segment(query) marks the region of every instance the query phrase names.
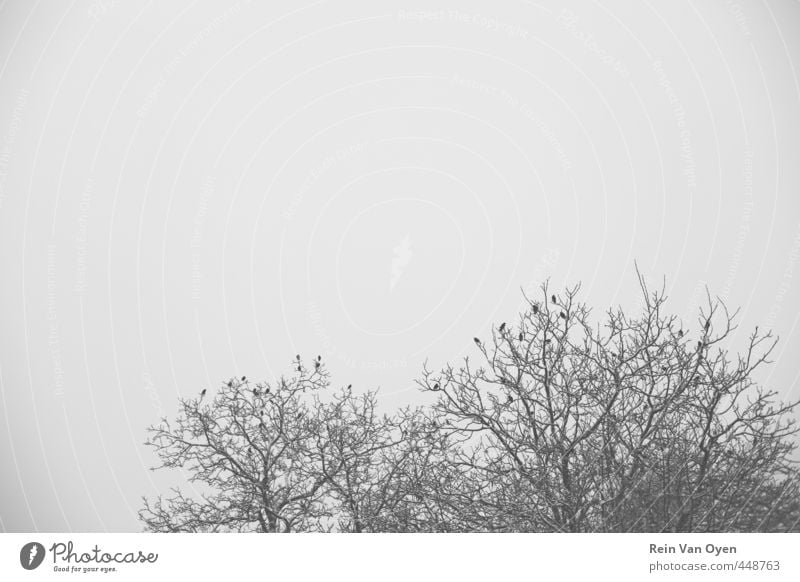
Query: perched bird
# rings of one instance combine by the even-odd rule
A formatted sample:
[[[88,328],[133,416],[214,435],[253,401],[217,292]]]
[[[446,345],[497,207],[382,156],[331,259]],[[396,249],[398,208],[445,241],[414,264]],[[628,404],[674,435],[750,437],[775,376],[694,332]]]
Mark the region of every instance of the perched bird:
[[[506,324],[504,322],[500,324],[499,330],[501,333],[505,331]]]
[[[539,308],[538,304],[533,304],[532,310],[534,314],[538,314],[539,312]]]
[[[297,370],[299,372],[303,371],[302,370],[302,367],[298,365]]]
[[[348,384],[347,388],[349,391],[352,387],[352,384]]]
[[[439,390],[440,386],[440,385],[438,382],[434,384],[433,389],[434,390]]]
[[[677,337],[682,337],[684,333],[682,329],[679,329],[677,335],[679,336]]]
[[[320,365],[321,365],[319,361],[315,361],[315,369],[319,369]]]
[[[270,389],[268,386],[265,390],[265,394],[269,394],[270,393]]]
[[[233,386],[233,382],[231,381],[230,380],[227,384],[227,385],[229,388]]]
[[[259,391],[258,388],[254,388],[252,391],[255,396],[257,396],[259,395]]]
[[[702,348],[703,344],[702,340],[697,342],[697,347],[698,349]]]
[[[567,318],[565,313],[562,310],[559,314],[559,317],[563,318],[561,319],[565,319]]]
[[[507,394],[507,403],[510,404],[514,402],[514,400],[513,396],[509,394],[508,396]]]
[[[321,361],[321,355],[318,355],[317,357],[317,361]]]
[[[555,294],[554,293],[551,297],[551,299],[553,303],[557,303],[557,298]]]
[[[203,389],[200,394],[200,398],[202,398],[206,395],[207,391],[206,389]]]
[[[242,376],[241,379],[242,382],[245,382],[246,380],[246,376]]]
[[[520,331],[518,338],[520,342],[523,341],[524,337],[524,334],[521,332]]]
[[[474,340],[474,341],[476,345],[480,345],[481,343],[479,338],[475,337]]]
[[[301,359],[301,357],[298,353],[296,356],[296,360],[299,362]]]

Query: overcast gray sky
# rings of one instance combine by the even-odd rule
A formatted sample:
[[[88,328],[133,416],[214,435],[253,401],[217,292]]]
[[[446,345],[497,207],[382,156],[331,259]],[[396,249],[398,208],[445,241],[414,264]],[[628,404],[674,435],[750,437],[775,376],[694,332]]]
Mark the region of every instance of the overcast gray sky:
[[[194,395],[234,375],[267,380],[288,372],[293,354],[324,355],[336,384],[380,389],[386,408],[420,401],[413,384],[426,357],[434,368],[474,351],[471,339],[519,312],[523,294],[549,276],[556,287],[583,282],[582,298],[598,310],[633,303],[637,291],[633,261],[654,282],[666,277],[671,310],[690,321],[706,287],[742,311],[734,348],[753,326],[770,327],[782,338],[772,366],[759,379],[786,398],[798,398],[800,291],[800,3],[743,1],[477,2],[271,1],[267,3],[5,0],[0,12],[0,530],[137,531],[140,496],[163,492],[181,476],[148,472],[155,459],[143,445],[146,426],[175,411],[177,397]]]

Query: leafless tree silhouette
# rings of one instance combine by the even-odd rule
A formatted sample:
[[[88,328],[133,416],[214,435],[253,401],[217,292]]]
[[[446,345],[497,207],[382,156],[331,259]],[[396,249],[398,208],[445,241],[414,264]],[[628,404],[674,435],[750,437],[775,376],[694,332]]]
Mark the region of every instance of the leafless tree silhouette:
[[[754,381],[754,373],[767,362],[776,344],[770,332],[752,332],[741,354],[732,356],[727,347],[734,337],[736,315],[712,297],[689,329],[665,311],[665,290],[650,291],[640,275],[641,309],[633,317],[616,308],[605,313],[603,324],[593,323],[590,309],[578,300],[579,287],[554,295],[545,283],[514,324],[500,324],[486,341],[474,338],[480,358],[433,372],[426,367],[417,384],[435,397],[432,405],[379,414],[376,392],[355,395],[350,387],[331,394],[328,372],[318,357],[309,369],[297,359],[295,375],[272,386],[231,379],[212,399],[182,399],[177,420],[151,427],[148,441],[163,462],[158,468],[183,468],[198,490],[191,497],[176,489],[170,497],[145,502],[140,517],[149,531],[254,531],[439,532],[454,531],[611,532],[642,531],[798,531],[800,527],[800,474],[794,455],[798,428],[791,416],[795,404],[784,404]]]
[[[556,296],[543,286],[541,301],[529,301],[516,326],[500,326],[488,342],[478,342],[481,360],[476,366],[467,358],[459,368],[448,366],[438,374],[426,370],[420,386],[441,394],[433,408],[437,416],[454,434],[471,435],[457,451],[457,462],[469,477],[474,495],[460,513],[485,515],[484,522],[504,531],[780,531],[798,528],[798,470],[792,459],[797,429],[790,413],[794,405],[777,404],[774,392],[765,391],[753,382],[753,372],[766,362],[775,345],[770,333],[752,332],[743,355],[732,358],[724,346],[735,329],[734,317],[719,300],[709,299],[692,330],[682,329],[676,317],[664,314],[665,291],[650,292],[640,276],[643,309],[633,318],[618,309],[607,312],[603,326],[592,325],[588,306],[577,301],[578,287]]]

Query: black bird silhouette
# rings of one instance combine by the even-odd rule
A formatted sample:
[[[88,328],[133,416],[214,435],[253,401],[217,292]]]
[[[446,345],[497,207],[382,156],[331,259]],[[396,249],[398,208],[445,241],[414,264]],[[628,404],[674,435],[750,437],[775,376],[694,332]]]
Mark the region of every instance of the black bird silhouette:
[[[480,343],[481,343],[479,338],[475,337],[474,340],[474,342],[477,344],[475,345],[480,345]]]
[[[504,322],[500,324],[499,330],[501,333],[504,332],[506,326],[505,322]]]
[[[557,299],[556,295],[552,295],[551,298],[551,299],[553,303],[557,303]]]
[[[347,388],[349,391],[352,387],[352,384],[348,384]]]
[[[265,390],[265,394],[269,394],[270,393],[270,389],[268,386]]]
[[[702,341],[698,341],[697,344],[697,348],[699,349],[703,346],[703,342]]]
[[[538,314],[539,312],[539,308],[537,304],[534,304],[532,308],[534,314]]]
[[[202,398],[206,395],[207,391],[206,389],[203,389],[200,394],[201,399]]]
[[[299,354],[296,355],[296,360],[299,361],[301,360],[301,358]]]
[[[438,382],[434,384],[433,389],[434,390],[439,390],[440,386],[440,385]]]
[[[520,331],[518,338],[520,342],[523,341],[524,337],[524,334],[521,332]]]
[[[227,385],[229,388],[232,387],[233,383],[234,382],[230,381],[227,384]]]
[[[566,319],[566,316],[564,312],[563,311],[559,313],[559,317],[563,318],[561,319]]]
[[[321,361],[321,355],[318,355],[317,357],[317,361]]]
[[[510,404],[514,402],[514,400],[513,396],[509,394],[508,396],[507,394],[507,403]]]
[[[242,382],[245,382],[246,380],[246,376],[242,376],[241,379]]]
[[[315,369],[319,369],[320,365],[320,363],[321,362],[317,361],[315,363]]]
[[[258,396],[259,394],[259,390],[256,388],[255,387],[252,391],[254,395]]]
[[[297,370],[299,372],[303,371],[302,370],[302,367],[298,365]]]
[[[679,329],[678,333],[678,337],[682,337],[684,333],[682,329]]]

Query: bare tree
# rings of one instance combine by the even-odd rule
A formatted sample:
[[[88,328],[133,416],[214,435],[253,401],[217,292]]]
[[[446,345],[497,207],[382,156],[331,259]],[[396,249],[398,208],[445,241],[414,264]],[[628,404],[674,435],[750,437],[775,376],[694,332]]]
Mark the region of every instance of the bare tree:
[[[377,532],[794,531],[800,530],[800,473],[795,459],[797,428],[791,414],[795,404],[783,404],[753,378],[776,346],[770,332],[752,331],[739,355],[729,353],[737,316],[711,297],[690,328],[665,311],[665,290],[650,291],[640,275],[641,309],[633,316],[618,308],[606,311],[601,324],[578,298],[578,286],[554,295],[545,283],[540,300],[529,299],[517,322],[496,326],[488,340],[474,339],[480,358],[434,372],[425,367],[418,385],[435,397],[431,405],[380,414],[375,391],[356,395],[350,387],[331,393],[328,373],[318,356],[308,368],[297,357],[294,375],[268,386],[233,378],[214,395],[181,400],[177,420],[151,427],[149,442],[165,467],[187,471],[195,490],[189,496],[178,488],[168,497],[145,502],[140,516],[149,531]]]
[[[177,488],[169,498],[145,499],[140,517],[148,530],[160,532],[215,532],[382,531],[409,491],[398,484],[410,481],[403,471],[411,471],[418,437],[418,410],[406,410],[393,416],[378,413],[375,391],[354,396],[351,386],[329,395],[329,376],[319,356],[308,370],[299,359],[292,363],[298,373],[289,379],[283,377],[273,386],[231,378],[212,399],[206,400],[206,389],[196,398],[181,400],[176,422],[165,420],[150,429],[149,443],[162,461],[156,469],[180,468],[188,473],[195,490],[190,496]]]
[[[338,393],[329,404],[318,400],[316,406],[319,431],[316,437],[315,452],[322,476],[325,480],[337,527],[341,531],[352,532],[380,531],[381,516],[391,509],[394,494],[393,483],[403,463],[403,456],[398,450],[406,437],[398,422],[392,417],[378,414],[376,392],[368,392],[358,397],[354,396],[350,387]]]
[[[159,498],[151,504],[146,498],[140,516],[148,530],[162,532],[188,532],[245,531],[272,532],[313,531],[323,529],[328,510],[323,499],[324,478],[314,454],[314,444],[317,439],[317,422],[308,396],[329,386],[328,374],[317,360],[310,371],[297,359],[297,375],[290,379],[281,378],[275,386],[252,384],[245,380],[231,379],[209,402],[202,397],[181,400],[178,418],[173,424],[165,418],[159,426],[151,427],[149,442],[163,463],[158,468],[182,468],[190,474],[190,480],[198,490],[197,494],[188,496],[178,489],[167,499]]]
[[[489,341],[474,340],[482,359],[477,366],[467,357],[461,367],[448,366],[436,374],[426,368],[419,385],[440,395],[433,409],[456,432],[469,436],[455,454],[468,479],[480,484],[481,497],[463,508],[464,513],[485,515],[486,529],[510,531],[770,531],[798,529],[798,470],[791,458],[797,429],[789,414],[794,405],[781,404],[753,381],[753,373],[764,364],[775,345],[770,333],[752,332],[743,354],[732,358],[724,346],[735,329],[734,318],[721,301],[710,299],[692,329],[683,329],[676,317],[664,314],[665,291],[650,292],[640,275],[643,309],[632,318],[619,309],[607,311],[603,326],[592,324],[588,306],[577,301],[578,286],[556,296],[544,284],[541,301],[530,300],[516,325],[495,328]]]

